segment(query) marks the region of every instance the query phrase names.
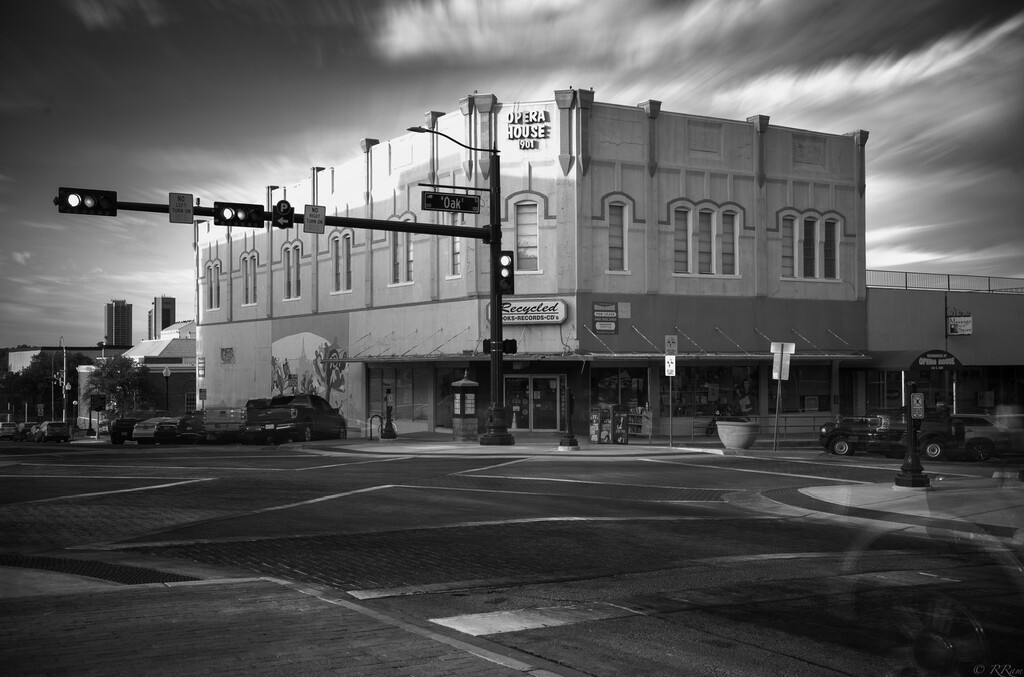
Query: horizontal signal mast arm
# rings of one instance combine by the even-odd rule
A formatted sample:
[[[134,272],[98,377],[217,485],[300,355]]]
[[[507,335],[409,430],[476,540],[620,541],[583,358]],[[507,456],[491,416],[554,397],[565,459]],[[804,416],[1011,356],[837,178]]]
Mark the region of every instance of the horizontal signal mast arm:
[[[366,229],[471,238],[489,240],[491,235],[491,226],[478,227],[452,226],[405,221],[392,221],[372,219],[327,216],[324,220],[326,226]],[[170,210],[169,205],[158,203],[142,203],[117,201],[118,210],[169,214]],[[192,213],[198,217],[213,217],[217,215],[214,208],[195,206]],[[304,215],[297,212],[293,216],[294,223],[304,223]],[[264,210],[264,221],[272,221],[273,212]]]

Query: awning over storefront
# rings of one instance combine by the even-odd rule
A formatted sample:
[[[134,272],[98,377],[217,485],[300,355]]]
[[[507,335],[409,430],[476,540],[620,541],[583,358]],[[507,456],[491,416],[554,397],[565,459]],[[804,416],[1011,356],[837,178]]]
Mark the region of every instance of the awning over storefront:
[[[890,351],[876,351],[871,354],[868,361],[864,366],[871,368],[905,371],[924,369],[947,369],[958,368],[962,366],[958,358],[944,350],[938,349],[923,351],[919,349],[912,350]]]
[[[527,361],[566,362],[618,362],[627,361],[640,362],[663,361],[665,353],[520,353],[505,356],[505,362]],[[467,352],[462,354],[396,355],[391,354],[371,355],[362,355],[343,359],[349,362],[399,362],[403,363],[418,362],[489,361],[491,355],[480,352]],[[732,362],[771,362],[774,356],[769,352],[741,353],[681,352],[676,355],[677,361],[682,363],[701,361]],[[793,355],[792,360],[798,362],[827,361],[839,360],[863,362],[869,360],[869,356],[851,353],[808,352]]]

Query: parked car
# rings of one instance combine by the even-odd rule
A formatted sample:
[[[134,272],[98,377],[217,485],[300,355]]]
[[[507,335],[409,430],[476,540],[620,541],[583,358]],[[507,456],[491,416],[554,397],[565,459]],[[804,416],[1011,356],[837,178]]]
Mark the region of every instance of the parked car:
[[[907,429],[903,410],[883,410],[869,413],[865,416],[839,416],[821,426],[819,433],[819,440],[823,447],[831,453],[844,456],[860,451],[879,453],[892,457],[904,455],[906,446],[905,437]],[[930,415],[921,420],[917,434],[918,452],[932,460],[943,460],[950,457],[963,454],[964,430],[963,423],[952,418],[940,415]]]
[[[34,439],[34,431],[37,426],[36,424],[30,422],[18,423],[12,439],[15,441],[30,441]]]
[[[1001,417],[979,414],[959,414],[953,417],[963,423],[965,436],[964,446],[967,457],[971,460],[984,460],[994,456],[1003,456],[1015,453],[1024,453],[1024,430],[1010,427],[1011,421]]]
[[[110,434],[111,442],[116,445],[121,444],[125,441],[134,439],[133,434],[135,424],[141,421],[156,417],[165,416],[170,416],[170,413],[164,410],[140,410],[128,414],[122,417],[110,421],[108,428]]]
[[[284,440],[309,441],[316,438],[329,439],[343,439],[347,437],[347,422],[340,410],[334,408],[322,397],[312,394],[298,394],[277,396],[269,399],[251,400],[247,403],[245,438],[252,441],[265,440],[271,443]]]
[[[178,419],[176,429],[177,440],[180,442],[194,444],[210,439],[207,434],[205,422],[205,411],[193,411]]]
[[[0,422],[0,439],[9,439],[13,440],[19,424],[12,422]]]
[[[60,421],[45,421],[37,426],[34,430],[33,439],[36,442],[44,442],[51,441],[68,442],[70,439],[70,428],[67,423]]]
[[[140,445],[160,443],[176,442],[178,417],[161,416],[141,420],[133,426],[132,438]]]

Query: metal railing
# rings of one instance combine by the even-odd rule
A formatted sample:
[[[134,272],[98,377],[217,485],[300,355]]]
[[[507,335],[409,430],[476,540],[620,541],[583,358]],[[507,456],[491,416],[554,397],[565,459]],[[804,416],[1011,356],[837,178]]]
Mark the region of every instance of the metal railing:
[[[836,413],[821,412],[817,414],[781,414],[778,418],[779,442],[817,442],[821,425],[836,418]],[[672,438],[678,442],[717,442],[718,438],[714,432],[708,433],[708,426],[712,419],[708,416],[696,416],[692,417],[673,417],[672,422]],[[766,416],[751,416],[746,419],[759,423],[760,428],[758,440],[772,440],[775,435],[776,417],[773,413]],[[659,430],[658,437],[668,436],[668,429]]]
[[[905,272],[867,269],[866,274],[866,286],[873,287],[952,291],[967,291],[991,293],[1024,294],[1024,279],[1019,278],[997,277],[951,274]]]

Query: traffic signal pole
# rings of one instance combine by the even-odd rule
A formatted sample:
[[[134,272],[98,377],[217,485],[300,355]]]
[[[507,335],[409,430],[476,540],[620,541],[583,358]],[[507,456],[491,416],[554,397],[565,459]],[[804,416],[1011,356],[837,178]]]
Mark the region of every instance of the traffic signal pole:
[[[478,438],[481,445],[514,445],[514,439],[508,430],[505,413],[502,311],[502,295],[499,272],[501,268],[501,220],[500,156],[495,148],[490,153],[490,182],[489,239],[491,270],[490,282],[491,328],[491,352],[490,356],[491,394],[491,408],[485,428],[485,432]]]
[[[502,316],[502,295],[499,276],[501,251],[501,220],[500,156],[497,148],[483,149],[470,147],[443,133],[422,128],[410,128],[410,131],[427,132],[447,138],[459,145],[471,150],[489,153],[491,161],[489,193],[490,197],[489,224],[483,228],[474,227],[330,216],[323,217],[325,226],[376,230],[479,239],[489,244],[491,268],[490,281],[490,298],[491,350],[490,359],[491,389],[491,406],[484,432],[479,438],[481,445],[514,445],[514,438],[509,432],[505,414]],[[157,203],[119,202],[114,191],[92,191],[61,187],[53,201],[60,213],[97,214],[91,203],[69,201],[67,196],[101,194],[102,207],[112,212],[106,215],[116,216],[117,210],[171,214],[170,204]],[[239,206],[250,207],[239,203],[216,203],[222,208],[191,206],[190,222],[196,217],[220,217],[223,207]],[[274,210],[258,212],[257,222],[273,221]],[[294,213],[291,220],[295,223],[305,223],[304,214]],[[260,228],[251,219],[244,225]]]

